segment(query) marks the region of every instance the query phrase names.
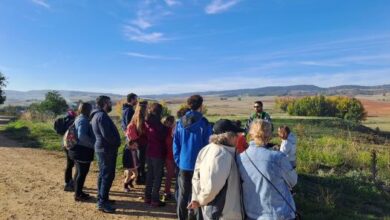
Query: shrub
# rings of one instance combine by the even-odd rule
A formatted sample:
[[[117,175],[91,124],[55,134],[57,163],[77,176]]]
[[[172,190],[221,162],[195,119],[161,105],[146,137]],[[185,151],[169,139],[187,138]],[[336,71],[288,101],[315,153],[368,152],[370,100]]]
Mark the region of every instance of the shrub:
[[[366,119],[367,115],[363,105],[359,100],[355,98],[343,97],[326,97],[321,95],[321,96],[308,97],[304,97],[300,99],[290,100],[285,100],[281,99],[277,101],[277,105],[283,110],[287,103],[287,110],[290,115],[303,116],[323,116],[336,117],[350,121],[359,122]]]

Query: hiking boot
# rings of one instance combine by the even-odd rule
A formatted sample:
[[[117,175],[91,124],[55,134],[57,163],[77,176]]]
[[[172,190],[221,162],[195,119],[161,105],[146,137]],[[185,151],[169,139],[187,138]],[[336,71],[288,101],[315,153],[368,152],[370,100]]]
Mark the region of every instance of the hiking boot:
[[[154,201],[152,202],[151,203],[151,207],[155,208],[158,207],[163,207],[167,204],[165,202],[159,201],[155,201],[157,202]]]
[[[98,205],[98,210],[103,212],[106,213],[115,213],[116,209],[112,207],[112,206],[107,203],[106,204]]]

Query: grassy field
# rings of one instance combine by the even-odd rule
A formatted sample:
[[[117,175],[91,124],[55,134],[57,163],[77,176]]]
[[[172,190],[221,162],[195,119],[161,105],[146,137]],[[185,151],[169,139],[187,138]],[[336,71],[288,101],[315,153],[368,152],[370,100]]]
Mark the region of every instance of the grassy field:
[[[289,125],[299,138],[297,154],[299,178],[299,183],[296,189],[297,193],[295,197],[298,207],[305,219],[376,219],[386,217],[390,218],[390,193],[387,189],[390,185],[390,145],[388,133],[378,133],[366,127],[349,123],[338,119],[302,118],[274,118],[274,127],[284,124]],[[1,130],[9,137],[24,142],[26,146],[35,147],[40,147],[51,150],[60,150],[60,138],[52,129],[52,124],[46,123],[20,121],[12,122]],[[371,153],[374,149],[377,153],[377,180],[373,182],[371,168],[372,162]],[[120,147],[118,159],[118,168],[121,169],[121,153],[124,146]],[[218,115],[208,118],[212,121],[218,120]],[[244,120],[242,116],[234,116],[235,119]],[[281,141],[274,138],[273,142],[277,144]]]

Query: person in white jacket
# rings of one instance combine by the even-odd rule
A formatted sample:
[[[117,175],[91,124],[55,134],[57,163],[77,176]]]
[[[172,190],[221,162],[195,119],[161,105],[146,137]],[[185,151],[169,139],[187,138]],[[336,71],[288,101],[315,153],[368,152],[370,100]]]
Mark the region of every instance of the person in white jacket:
[[[238,220],[243,219],[243,211],[241,199],[241,192],[239,175],[235,159],[235,145],[238,132],[244,131],[237,127],[232,121],[225,119],[221,119],[215,123],[213,130],[214,134],[210,138],[210,144],[203,148],[197,156],[194,173],[192,180],[192,200],[188,207],[190,209],[194,209],[201,207],[203,218],[206,220],[212,219],[231,220]]]
[[[285,126],[280,126],[278,129],[278,135],[282,140],[280,148],[280,151],[284,153],[287,157],[289,160],[291,164],[294,169],[296,168],[296,144],[297,140],[295,135],[291,132],[288,126],[284,125]]]

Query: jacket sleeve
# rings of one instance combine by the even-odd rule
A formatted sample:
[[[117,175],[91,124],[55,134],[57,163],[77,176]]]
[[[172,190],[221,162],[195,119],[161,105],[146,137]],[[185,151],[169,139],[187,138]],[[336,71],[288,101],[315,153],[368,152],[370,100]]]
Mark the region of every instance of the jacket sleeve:
[[[282,152],[286,155],[288,156],[291,150],[291,146],[289,145],[288,141],[284,140],[285,141],[282,141],[280,149],[281,153]]]
[[[211,123],[206,122],[204,127],[203,130],[204,131],[202,135],[203,135],[203,144],[202,148],[203,147],[209,144],[209,139],[212,134],[212,128],[210,124]]]
[[[280,165],[282,170],[282,176],[285,181],[290,188],[294,187],[297,183],[297,180],[298,176],[295,170],[292,166],[288,159],[284,154],[280,161]]]
[[[178,122],[177,122],[174,133],[173,142],[173,154],[174,160],[177,166],[179,166],[180,158],[181,147],[180,138],[180,133],[179,129]]]
[[[253,118],[254,117],[250,116],[246,123],[245,128],[245,135],[249,133],[250,126],[253,120]]]
[[[94,142],[93,137],[90,136],[90,125],[88,121],[89,120],[80,120],[79,125],[77,130],[78,132],[78,136],[79,144],[83,146],[89,147],[93,147]]]
[[[115,126],[107,114],[103,114],[103,115],[100,119],[99,124],[99,128],[102,136],[105,140],[107,142],[112,146],[116,146],[116,147],[120,145],[120,139],[119,134]]]
[[[208,163],[209,165],[208,171],[203,172],[209,174],[209,176],[201,176],[208,182],[200,186],[200,181],[196,178],[200,176],[193,176],[193,185],[194,187],[194,183],[198,188],[193,187],[193,201],[198,201],[201,206],[205,206],[215,199],[215,198],[225,185],[229,175],[231,169],[232,157],[226,153],[220,153],[217,155],[213,161],[202,161]],[[204,171],[198,170],[199,173]]]

